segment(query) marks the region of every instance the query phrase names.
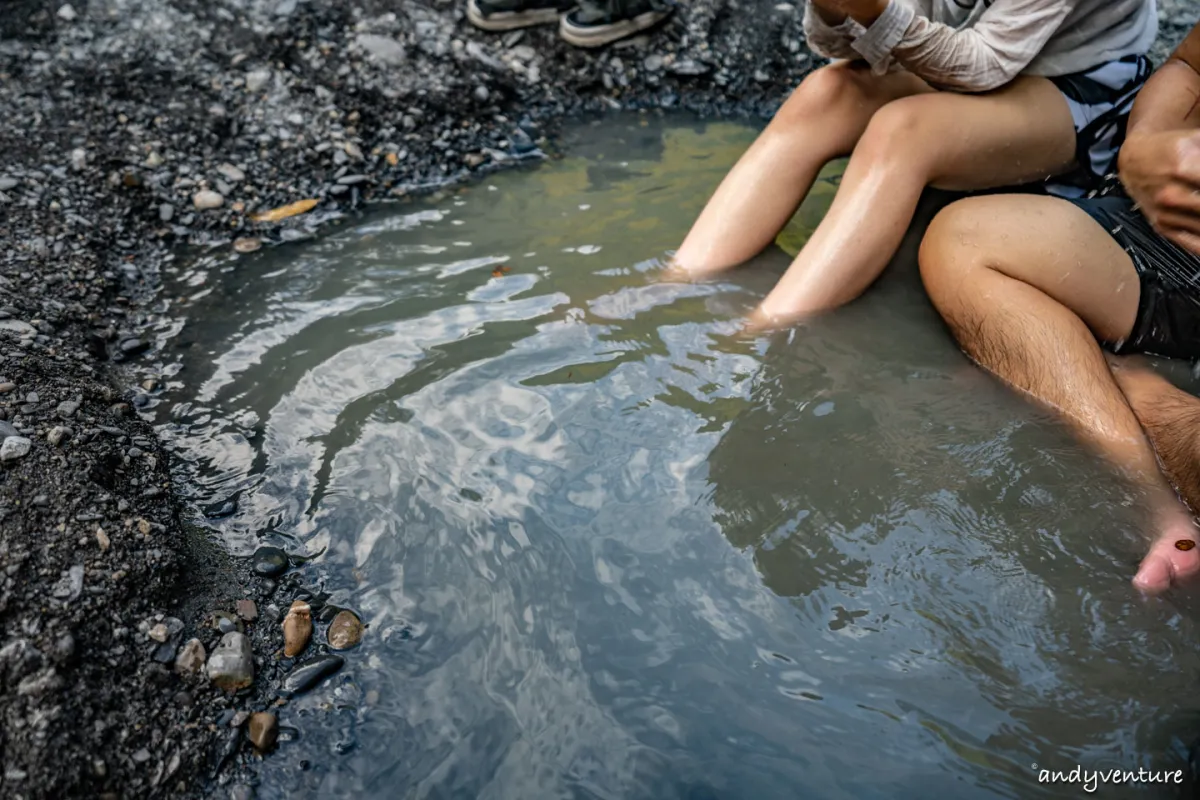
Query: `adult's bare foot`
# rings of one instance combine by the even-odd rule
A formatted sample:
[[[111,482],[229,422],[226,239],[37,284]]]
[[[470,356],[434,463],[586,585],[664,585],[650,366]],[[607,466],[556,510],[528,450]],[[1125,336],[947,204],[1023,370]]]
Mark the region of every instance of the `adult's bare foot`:
[[[1200,534],[1189,515],[1182,508],[1177,511],[1171,511],[1166,516],[1158,537],[1143,560],[1133,581],[1135,587],[1148,594],[1159,594],[1174,586],[1179,586],[1200,574]]]

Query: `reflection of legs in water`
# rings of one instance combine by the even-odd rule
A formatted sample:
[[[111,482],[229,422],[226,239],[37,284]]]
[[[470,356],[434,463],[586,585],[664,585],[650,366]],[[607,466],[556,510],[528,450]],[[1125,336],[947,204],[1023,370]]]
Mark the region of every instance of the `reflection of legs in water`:
[[[832,206],[785,276],[760,307],[755,324],[785,322],[853,300],[877,278],[896,251],[912,220],[920,195],[927,186],[955,189],[979,189],[1028,181],[1064,172],[1074,160],[1075,136],[1070,110],[1058,89],[1046,79],[1025,77],[991,93],[969,96],[943,92],[926,92],[889,101],[873,113],[859,137]],[[818,169],[838,148],[861,121],[861,106],[854,124],[832,125],[827,117],[813,120],[801,110],[777,119],[731,173],[706,208],[676,257],[682,268],[702,273],[728,267],[749,257],[777,235],[811,185]],[[826,129],[821,140],[813,132]]]
[[[678,251],[675,259],[680,269],[692,275],[714,274],[745,262],[768,245],[791,218],[825,164],[852,151],[876,112],[894,99],[933,90],[919,78],[904,72],[879,77],[863,64],[842,62],[816,70],[807,76],[719,186]]]
[[[964,200],[943,211],[930,227],[921,249],[921,271],[929,296],[968,355],[1001,378],[1060,412],[1086,437],[1146,491],[1155,511],[1153,543],[1134,580],[1145,591],[1159,591],[1200,572],[1200,548],[1175,543],[1200,540],[1189,514],[1167,482],[1138,419],[1117,382],[1096,340],[1123,341],[1131,332],[1138,310],[1138,276],[1129,255],[1088,214],[1066,201],[1046,197],[1000,196]]]

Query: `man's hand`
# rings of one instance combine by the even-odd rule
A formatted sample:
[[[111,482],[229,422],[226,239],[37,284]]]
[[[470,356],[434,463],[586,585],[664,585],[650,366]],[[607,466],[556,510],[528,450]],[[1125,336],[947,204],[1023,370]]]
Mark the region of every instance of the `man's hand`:
[[[880,16],[889,4],[890,0],[810,0],[827,23],[833,20],[843,21],[847,16],[853,18],[861,24],[868,26]]]
[[[1130,196],[1140,207],[1144,215],[1159,233],[1182,247],[1200,255],[1200,130],[1184,130],[1131,135],[1123,145],[1119,159],[1120,178]]]

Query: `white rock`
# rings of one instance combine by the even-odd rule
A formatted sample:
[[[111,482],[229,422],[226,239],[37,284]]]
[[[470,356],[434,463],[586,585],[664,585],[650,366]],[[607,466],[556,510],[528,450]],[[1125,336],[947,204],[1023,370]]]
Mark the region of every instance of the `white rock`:
[[[0,445],[0,462],[11,462],[24,457],[31,451],[32,441],[27,438],[19,436],[10,436],[5,438],[2,445]]]
[[[231,164],[227,163],[222,163],[216,168],[218,173],[230,181],[237,182],[241,181],[245,179],[245,174],[242,170]]]
[[[18,320],[9,319],[5,320],[0,320],[0,331],[6,331],[22,337],[33,336],[36,332],[33,326],[28,323]]]
[[[87,164],[87,152],[82,148],[76,148],[71,152],[70,156],[72,168],[77,171],[84,169]]]
[[[204,190],[196,193],[193,197],[193,204],[196,209],[201,210],[215,209],[223,205],[224,199],[222,195],[217,192],[209,190]]]
[[[252,93],[256,93],[262,90],[273,77],[273,72],[269,69],[261,69],[249,72],[246,77],[246,90]]]
[[[77,17],[77,13],[71,4],[64,4],[58,9],[57,14],[58,18],[68,22],[75,20]]]

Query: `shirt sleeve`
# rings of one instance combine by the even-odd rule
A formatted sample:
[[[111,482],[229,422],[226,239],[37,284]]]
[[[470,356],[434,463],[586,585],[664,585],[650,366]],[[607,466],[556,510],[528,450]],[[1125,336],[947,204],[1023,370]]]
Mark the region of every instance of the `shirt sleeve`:
[[[998,88],[1014,79],[1039,53],[1076,4],[1062,0],[998,0],[984,12],[973,27],[960,30],[917,16],[911,7],[897,0],[891,0],[884,13],[851,42],[852,48],[879,73],[885,72],[896,63],[936,86],[970,92],[980,92]]]
[[[864,26],[850,18],[835,27],[825,22],[813,8],[811,2],[805,2],[803,26],[809,48],[823,57],[833,59],[862,59],[861,55],[852,45],[853,41],[866,32]]]

